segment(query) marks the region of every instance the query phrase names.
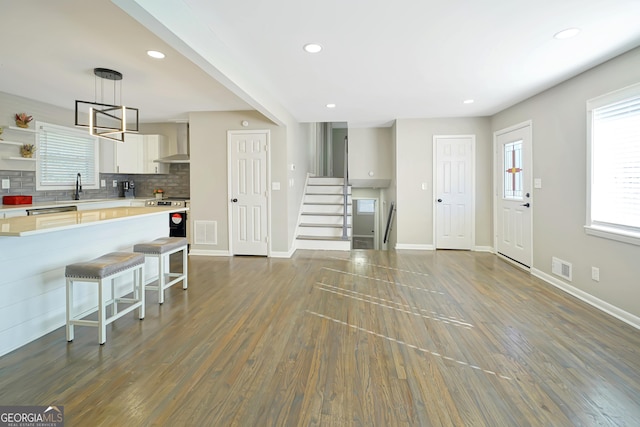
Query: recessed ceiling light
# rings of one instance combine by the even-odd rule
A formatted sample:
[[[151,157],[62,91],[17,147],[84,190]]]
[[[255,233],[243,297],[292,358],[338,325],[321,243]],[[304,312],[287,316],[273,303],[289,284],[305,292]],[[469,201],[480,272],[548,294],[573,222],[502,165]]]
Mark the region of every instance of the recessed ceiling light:
[[[466,104],[470,104],[474,103],[474,100],[472,99],[466,99],[468,100],[464,100],[463,103]]]
[[[165,54],[164,54],[161,52],[152,50],[148,50],[150,51],[147,51],[147,55],[153,58],[160,59],[161,59],[165,58]]]
[[[335,108],[336,106],[336,104],[332,103],[326,104],[326,107],[329,108]]]
[[[303,48],[306,52],[311,53],[318,53],[322,50],[322,46],[320,44],[314,43],[308,43],[303,46]]]
[[[559,39],[567,39],[576,36],[580,31],[580,29],[576,28],[569,28],[559,32],[554,35],[554,38]]]

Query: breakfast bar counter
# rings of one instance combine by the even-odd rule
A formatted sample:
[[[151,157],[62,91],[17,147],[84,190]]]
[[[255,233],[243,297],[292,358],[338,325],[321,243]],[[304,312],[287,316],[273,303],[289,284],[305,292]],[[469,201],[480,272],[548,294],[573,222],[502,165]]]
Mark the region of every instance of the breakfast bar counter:
[[[65,325],[66,303],[65,267],[70,264],[93,259],[110,252],[121,251],[131,251],[135,244],[169,236],[169,213],[188,210],[186,208],[166,207],[114,207],[0,219],[0,326],[0,356],[5,354]],[[74,298],[79,308],[79,312],[90,311],[96,304],[95,288],[77,285]],[[125,278],[116,283],[116,293],[129,292],[131,287]],[[147,269],[147,279],[153,274],[157,275],[157,266],[150,264]],[[60,334],[60,345],[67,345],[64,334]]]
[[[160,208],[132,207],[131,206],[101,209],[67,212],[43,215],[23,216],[4,219],[0,219],[0,237],[6,237],[29,236],[57,231],[76,229],[82,227],[92,226],[98,224],[128,220],[134,217],[139,218],[158,215],[164,215],[166,220],[168,212],[186,211],[186,208]]]

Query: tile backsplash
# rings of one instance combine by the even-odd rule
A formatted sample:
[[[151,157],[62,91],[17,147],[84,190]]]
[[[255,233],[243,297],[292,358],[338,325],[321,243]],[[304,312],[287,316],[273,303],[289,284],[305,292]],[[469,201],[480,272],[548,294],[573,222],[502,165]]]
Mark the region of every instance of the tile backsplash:
[[[189,164],[170,164],[169,174],[114,174],[100,173],[100,180],[106,180],[106,187],[97,189],[83,189],[80,199],[119,198],[118,188],[112,186],[112,181],[133,181],[135,185],[135,198],[154,198],[153,189],[162,188],[167,196],[186,197],[190,196],[190,169]],[[0,179],[10,179],[10,189],[0,189],[0,195],[31,195],[34,202],[39,202],[73,200],[74,189],[62,190],[36,191],[36,182],[35,171],[22,171],[0,170]]]

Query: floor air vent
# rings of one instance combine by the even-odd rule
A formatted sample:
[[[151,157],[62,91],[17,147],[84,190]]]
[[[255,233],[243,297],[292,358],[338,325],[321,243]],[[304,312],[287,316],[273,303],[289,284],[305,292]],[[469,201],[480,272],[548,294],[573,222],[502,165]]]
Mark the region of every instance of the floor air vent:
[[[552,273],[565,279],[571,282],[572,278],[572,264],[566,261],[553,257],[552,258]]]

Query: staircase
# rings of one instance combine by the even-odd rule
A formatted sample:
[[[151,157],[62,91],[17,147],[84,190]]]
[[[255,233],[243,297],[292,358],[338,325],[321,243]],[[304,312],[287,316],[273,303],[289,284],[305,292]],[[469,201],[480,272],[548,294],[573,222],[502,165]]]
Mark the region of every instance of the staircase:
[[[348,187],[347,212],[347,232],[348,240],[343,240],[344,202],[344,178],[318,177],[309,177],[305,191],[304,200],[297,231],[296,244],[296,249],[331,250],[338,250],[347,251],[351,250],[351,211],[352,207],[351,194],[351,186]]]

